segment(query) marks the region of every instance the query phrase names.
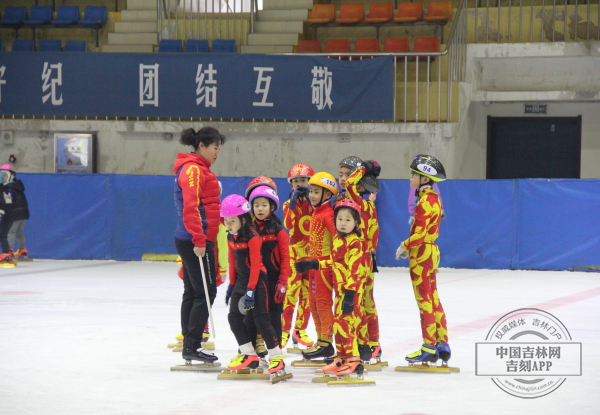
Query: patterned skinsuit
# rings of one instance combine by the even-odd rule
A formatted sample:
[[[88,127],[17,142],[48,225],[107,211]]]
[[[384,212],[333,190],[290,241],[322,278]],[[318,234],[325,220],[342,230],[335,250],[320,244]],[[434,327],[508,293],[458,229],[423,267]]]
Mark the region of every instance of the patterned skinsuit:
[[[289,209],[290,200],[286,201],[283,206],[284,218],[283,226],[289,230],[289,244],[291,271],[292,273],[289,279],[283,308],[282,323],[282,328],[284,332],[290,332],[295,307],[298,303],[295,329],[306,330],[310,318],[309,297],[309,272],[303,273],[297,273],[294,266],[296,261],[304,259],[308,256],[308,247],[309,239],[310,221],[313,209],[308,200],[301,198],[296,205],[296,209]]]
[[[375,203],[371,200],[364,200],[362,196],[357,192],[356,187],[365,174],[365,168],[361,166],[356,169],[347,179],[347,196],[361,207],[361,220],[360,229],[363,239],[365,245],[364,250],[370,256],[370,252],[376,252],[378,243],[379,231],[379,227]],[[361,344],[377,345],[379,341],[379,327],[378,316],[373,293],[374,283],[374,274],[372,271],[372,258],[369,257],[370,270],[368,273],[364,288],[364,296],[363,313],[364,319],[359,330],[360,331],[359,342]]]
[[[345,359],[359,356],[357,337],[357,331],[361,322],[360,304],[362,299],[364,282],[371,269],[369,262],[370,253],[364,251],[364,242],[353,232],[345,236],[335,235],[333,239],[333,248],[329,259],[319,261],[320,269],[332,267],[334,277],[333,282],[335,291],[334,320],[334,332],[338,358]],[[354,302],[355,306],[353,312],[348,314],[342,314],[342,305],[346,289],[356,291]]]
[[[333,289],[332,272],[330,267],[325,267],[318,270],[314,270],[310,271],[310,287],[309,294],[311,311],[319,339],[332,343],[333,341],[333,313],[332,309],[333,305],[332,291]],[[331,252],[332,244],[332,235],[336,234],[333,218],[333,210],[329,201],[327,201],[320,206],[315,208],[310,223],[310,247],[309,256],[314,259],[324,259],[328,258]]]
[[[410,274],[417,303],[420,312],[423,340],[424,344],[433,345],[437,342],[448,343],[446,317],[437,293],[436,280],[436,274],[440,259],[439,249],[435,242],[439,234],[439,226],[441,219],[442,210],[438,194],[429,186],[424,186],[419,193],[419,200],[416,206],[414,221],[411,227],[410,237],[401,244],[409,252],[410,262]]]

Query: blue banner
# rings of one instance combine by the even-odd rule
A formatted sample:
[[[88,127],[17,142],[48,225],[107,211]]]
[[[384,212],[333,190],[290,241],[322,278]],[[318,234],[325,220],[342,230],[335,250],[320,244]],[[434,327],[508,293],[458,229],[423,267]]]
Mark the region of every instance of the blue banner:
[[[355,61],[336,60],[323,57],[232,54],[155,54],[66,53],[37,52],[33,53],[0,53],[0,114],[79,116],[234,118],[249,118],[287,120],[344,121],[393,120],[394,74],[392,56],[387,56]]]

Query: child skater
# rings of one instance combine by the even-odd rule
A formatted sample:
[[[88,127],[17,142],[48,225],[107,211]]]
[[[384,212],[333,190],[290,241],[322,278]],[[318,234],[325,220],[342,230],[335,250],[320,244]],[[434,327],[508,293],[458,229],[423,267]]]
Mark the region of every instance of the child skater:
[[[279,342],[281,345],[282,327],[282,304],[285,296],[288,280],[291,273],[289,251],[288,235],[281,225],[281,221],[274,213],[279,207],[279,198],[274,190],[266,186],[258,186],[251,192],[250,201],[254,218],[253,226],[263,241],[261,250],[263,263],[266,269],[269,297],[269,316]]]
[[[310,269],[315,270],[326,267],[332,267],[334,275],[335,303],[334,330],[337,354],[332,363],[323,368],[323,374],[334,374],[338,376],[348,375],[354,373],[362,375],[364,366],[359,353],[357,341],[357,330],[361,320],[360,304],[362,300],[364,282],[371,270],[370,261],[370,253],[365,251],[359,228],[361,222],[360,205],[349,199],[343,199],[336,204],[334,216],[336,231],[333,240],[333,247],[329,258],[320,261],[312,259],[296,262],[296,267],[300,270]]]
[[[448,343],[446,317],[437,292],[436,281],[436,274],[440,259],[440,253],[435,241],[438,237],[442,211],[439,195],[433,189],[434,182],[446,180],[445,170],[440,161],[434,157],[427,155],[418,155],[411,164],[410,187],[415,189],[415,193],[419,198],[415,211],[414,221],[411,227],[409,238],[402,242],[396,253],[396,259],[409,257],[410,274],[417,303],[420,313],[423,342],[422,347],[417,351],[406,356],[406,360],[410,363],[418,363],[435,362],[440,356],[445,363],[449,360],[451,351]]]
[[[330,173],[321,172],[312,176],[309,180],[310,191],[309,200],[314,210],[310,222],[310,245],[309,256],[314,259],[321,259],[330,255],[332,247],[332,239],[336,232],[333,217],[333,210],[331,204],[331,199],[337,196],[338,190],[336,181]],[[323,268],[311,271],[309,298],[310,307],[319,340],[314,346],[302,354],[305,359],[328,358],[334,355],[333,338],[333,322],[332,275],[331,268]],[[309,270],[300,270],[297,272],[305,272]]]
[[[228,230],[229,254],[229,269],[230,283],[226,295],[226,302],[229,306],[228,318],[231,329],[235,336],[238,343],[240,352],[228,365],[229,370],[235,371],[246,368],[256,368],[259,363],[259,358],[256,354],[253,342],[256,337],[257,330],[263,335],[270,359],[269,366],[269,373],[274,374],[283,370],[285,366],[277,335],[270,322],[269,315],[268,281],[265,267],[263,263],[261,253],[262,241],[260,236],[252,225],[251,208],[250,203],[240,195],[229,195],[222,201],[220,213]]]
[[[308,257],[310,221],[313,209],[308,199],[309,192],[308,181],[314,174],[314,170],[308,165],[302,163],[292,166],[288,173],[288,180],[292,191],[289,200],[283,204],[284,220],[284,226],[289,232],[290,261],[292,265],[297,261]],[[290,335],[294,310],[297,303],[297,314],[292,336],[300,344],[307,347],[313,346],[314,342],[309,338],[306,332],[310,316],[309,299],[309,273],[298,273],[292,266],[283,307],[282,322],[282,349],[286,345]]]
[[[19,258],[28,258],[28,253],[24,231],[25,223],[30,217],[27,199],[25,193],[25,187],[22,181],[16,177],[16,170],[13,164],[7,164],[0,166],[0,170],[8,172],[9,176],[9,180],[5,185],[12,191],[13,199],[13,223],[9,231],[8,240],[10,251],[13,252],[14,248],[15,238],[18,242],[18,250],[14,253],[14,257]]]

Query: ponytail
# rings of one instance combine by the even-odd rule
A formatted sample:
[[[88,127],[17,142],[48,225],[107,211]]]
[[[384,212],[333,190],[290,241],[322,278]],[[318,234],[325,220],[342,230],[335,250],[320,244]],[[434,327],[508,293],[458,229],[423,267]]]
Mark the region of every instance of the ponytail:
[[[196,151],[201,143],[206,147],[214,143],[221,145],[225,143],[226,139],[218,130],[212,127],[204,127],[196,132],[193,128],[186,129],[181,132],[180,143],[186,145],[193,146]]]

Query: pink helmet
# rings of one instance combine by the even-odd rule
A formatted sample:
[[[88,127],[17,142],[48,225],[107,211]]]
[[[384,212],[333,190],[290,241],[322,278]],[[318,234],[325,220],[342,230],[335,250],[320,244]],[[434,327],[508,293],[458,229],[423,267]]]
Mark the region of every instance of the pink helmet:
[[[0,170],[8,170],[13,172],[17,172],[16,171],[15,167],[11,164],[9,164],[7,163],[0,166]]]
[[[224,198],[221,204],[220,211],[220,217],[233,217],[242,215],[250,212],[251,208],[250,203],[242,196],[233,194]]]
[[[251,205],[254,199],[260,197],[264,197],[274,201],[278,209],[280,205],[280,202],[278,197],[276,191],[271,188],[267,186],[258,186],[251,192],[249,201]]]

